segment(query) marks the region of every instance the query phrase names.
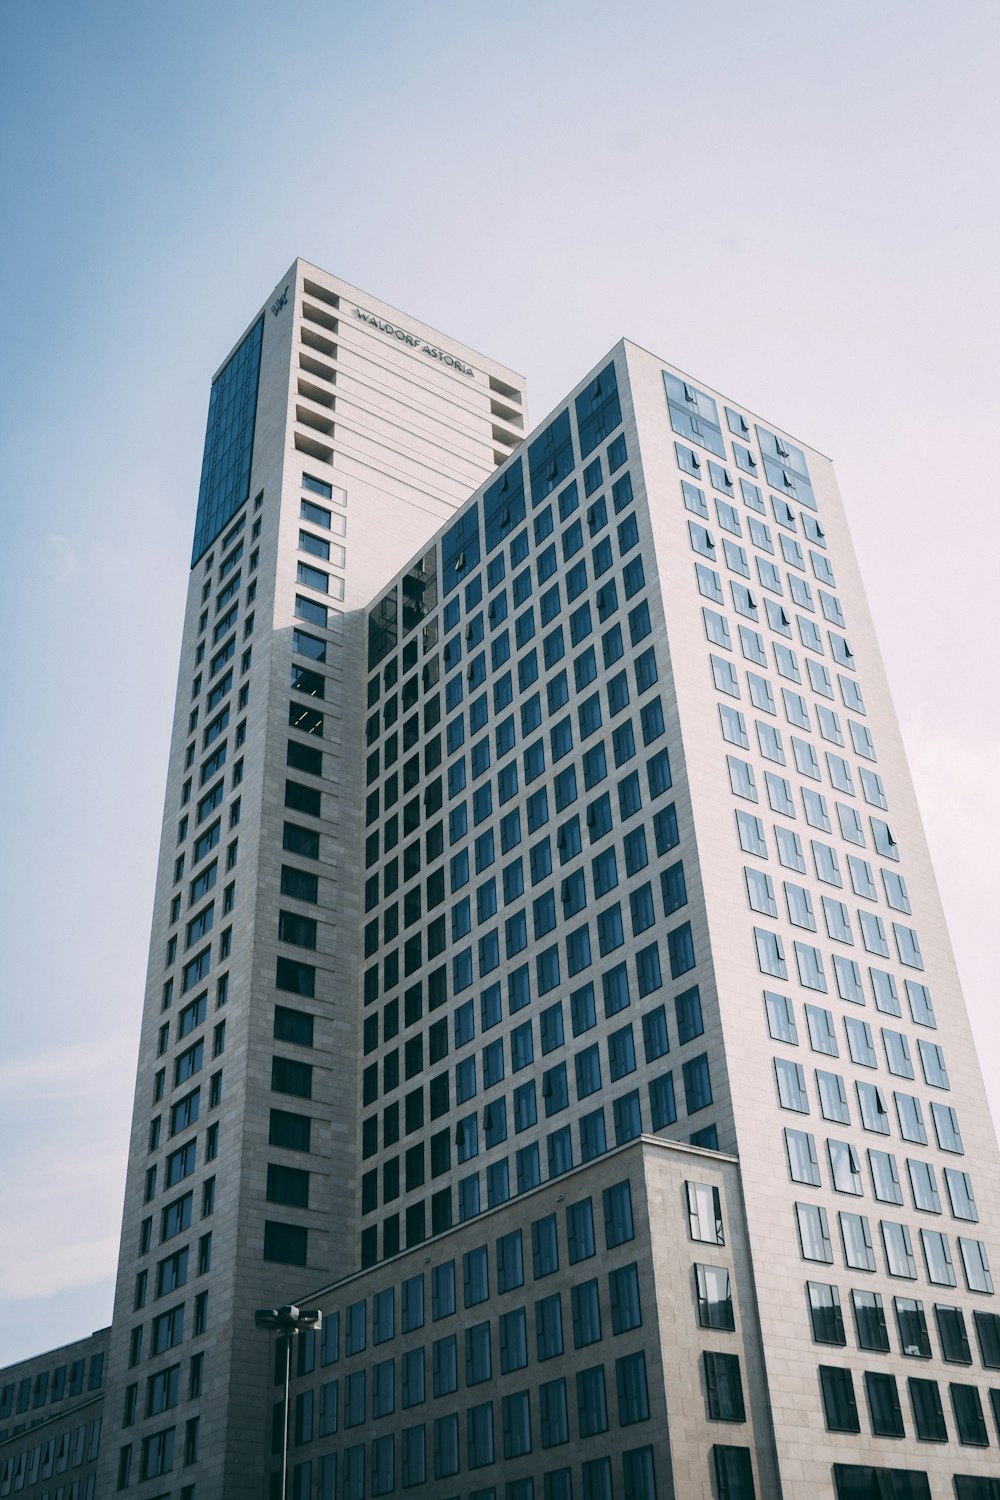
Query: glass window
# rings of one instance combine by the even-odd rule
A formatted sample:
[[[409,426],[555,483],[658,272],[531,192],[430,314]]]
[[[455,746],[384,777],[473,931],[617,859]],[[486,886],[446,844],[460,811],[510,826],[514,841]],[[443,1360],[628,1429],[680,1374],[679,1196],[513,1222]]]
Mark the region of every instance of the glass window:
[[[588,1198],[567,1206],[566,1215],[568,1258],[571,1265],[593,1257],[596,1252],[594,1229],[592,1200]]]
[[[801,1254],[803,1259],[832,1264],[833,1255],[825,1209],[818,1205],[797,1203],[795,1206]]]
[[[618,1357],[616,1361],[616,1381],[619,1409],[619,1424],[624,1426],[647,1420],[650,1416],[644,1351]]]
[[[604,1190],[602,1195],[605,1227],[605,1242],[608,1249],[629,1241],[634,1237],[630,1188],[629,1182],[626,1180]]]
[[[602,1337],[598,1289],[598,1283],[596,1278],[574,1285],[571,1290],[571,1304],[575,1349],[600,1341]]]
[[[463,1260],[464,1307],[469,1307],[487,1300],[489,1296],[488,1253],[485,1245],[464,1253]]]
[[[954,1218],[974,1221],[979,1220],[973,1193],[971,1177],[966,1173],[950,1168],[945,1168],[943,1174],[947,1191],[950,1210]]]
[[[686,1187],[689,1236],[694,1241],[721,1245],[725,1242],[719,1189],[713,1185],[688,1181]]]
[[[730,1331],[734,1329],[734,1314],[729,1270],[724,1267],[696,1265],[695,1270],[699,1324],[703,1327]]]
[[[540,1362],[561,1355],[563,1351],[563,1340],[560,1293],[556,1293],[535,1302],[536,1355]]]
[[[765,990],[763,993],[769,1033],[772,1039],[797,1045],[798,1039],[793,1009],[789,997]]]
[[[543,1448],[555,1446],[568,1442],[569,1436],[566,1391],[566,1381],[564,1377],[554,1381],[543,1383],[539,1389],[539,1398],[541,1443]]]
[[[830,1055],[837,1056],[839,1052],[835,1033],[832,1013],[823,1008],[806,1003],[804,1010],[812,1050]]]
[[[738,835],[741,849],[746,853],[767,859],[768,855],[764,832],[764,824],[755,816],[737,808],[736,815]]]
[[[453,1393],[457,1388],[457,1343],[455,1334],[446,1338],[435,1341],[432,1346],[432,1390],[435,1397]]]
[[[878,1065],[869,1025],[853,1017],[844,1017],[844,1026],[851,1058],[857,1065],[874,1068]]]
[[[713,399],[692,385],[664,370],[663,377],[671,426],[674,432],[721,457],[725,458],[725,445],[722,437],[717,405]],[[675,447],[679,466],[689,472],[700,473],[702,465],[700,458],[678,442]]]
[[[851,1269],[875,1270],[875,1259],[868,1220],[865,1216],[850,1213],[840,1212],[838,1216],[845,1263]]]
[[[969,1290],[974,1291],[992,1293],[994,1289],[985,1245],[980,1241],[959,1236],[958,1243],[965,1281]]]
[[[857,1151],[850,1143],[828,1138],[827,1146],[830,1168],[831,1181],[835,1191],[859,1196],[863,1193],[863,1186],[860,1161]]]
[[[874,1195],[876,1199],[882,1202],[902,1204],[903,1198],[895,1159],[890,1153],[869,1149],[868,1156]]]
[[[808,1096],[806,1092],[804,1071],[800,1064],[785,1058],[774,1058],[773,1064],[779,1104],[782,1108],[803,1113],[809,1113]]]
[[[581,1439],[607,1431],[608,1425],[604,1370],[603,1364],[577,1372],[576,1378],[578,1426]]]
[[[710,1449],[719,1500],[755,1500],[756,1491],[754,1487],[752,1463],[750,1450],[743,1447],[715,1444]]]
[[[936,1305],[934,1311],[943,1358],[946,1362],[964,1364],[968,1365],[972,1363],[972,1354],[966,1330],[964,1315],[960,1308]]]
[[[971,1446],[987,1447],[989,1440],[983,1415],[979,1390],[974,1386],[952,1383],[949,1389],[960,1444]]]
[[[819,1366],[819,1375],[827,1430],[856,1433],[861,1431],[854,1391],[852,1373],[849,1369]]]
[[[1000,1369],[1000,1314],[975,1309],[972,1314],[981,1358],[984,1368],[991,1369]]]
[[[455,1261],[450,1261],[431,1269],[432,1319],[436,1321],[453,1314],[456,1310]]]
[[[908,1298],[895,1297],[893,1300],[902,1353],[908,1357],[931,1358],[931,1347],[922,1303]]]
[[[947,1442],[947,1429],[937,1382],[910,1377],[908,1387],[917,1438],[924,1441]]]
[[[916,1279],[916,1268],[908,1226],[888,1221],[881,1221],[880,1226],[887,1271],[889,1275],[906,1279]]]
[[[889,1134],[889,1119],[884,1097],[880,1088],[875,1085],[856,1081],[856,1089],[862,1128],[875,1133]]]
[[[525,1308],[521,1307],[500,1315],[499,1322],[500,1352],[500,1363],[501,1373],[508,1373],[517,1369],[526,1367],[528,1362],[527,1349]]]
[[[825,1119],[845,1124],[850,1123],[850,1116],[847,1104],[846,1090],[843,1078],[839,1074],[817,1069],[815,1074],[820,1103],[821,1113]]]
[[[941,1213],[941,1206],[934,1169],[927,1161],[907,1159],[907,1167],[914,1206],[922,1212]]]
[[[895,1377],[887,1373],[867,1371],[863,1376],[873,1435],[877,1436],[904,1437],[903,1422]]]
[[[558,1247],[555,1215],[553,1214],[534,1222],[531,1227],[533,1264],[533,1274],[536,1280],[553,1273],[558,1270]]]
[[[467,1455],[469,1469],[482,1467],[494,1463],[493,1407],[491,1402],[469,1407],[466,1413]]]
[[[855,1325],[859,1347],[879,1352],[887,1352],[890,1346],[882,1299],[879,1293],[853,1289],[851,1295]]]
[[[820,1185],[820,1175],[814,1137],[810,1133],[786,1128],[784,1134],[790,1177],[794,1181],[816,1186]]]
[[[521,1230],[515,1230],[501,1237],[496,1241],[497,1287],[498,1294],[523,1286],[524,1278]]]

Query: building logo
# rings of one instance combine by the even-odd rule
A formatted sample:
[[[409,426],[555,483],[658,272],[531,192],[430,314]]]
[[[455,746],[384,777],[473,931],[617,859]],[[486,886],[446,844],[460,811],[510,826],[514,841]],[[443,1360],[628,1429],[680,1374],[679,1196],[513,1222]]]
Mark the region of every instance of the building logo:
[[[287,284],[282,293],[271,305],[271,309],[272,315],[276,316],[286,304],[288,300],[289,287]]]
[[[474,377],[474,369],[440,348],[431,345],[411,333],[369,313],[359,307],[354,307],[354,315],[361,321],[438,361],[451,368],[470,377]]]

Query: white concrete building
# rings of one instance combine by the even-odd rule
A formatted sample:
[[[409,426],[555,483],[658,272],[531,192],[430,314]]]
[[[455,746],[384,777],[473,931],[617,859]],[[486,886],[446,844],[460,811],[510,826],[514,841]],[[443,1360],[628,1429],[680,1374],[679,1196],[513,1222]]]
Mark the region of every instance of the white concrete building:
[[[299,260],[271,295],[214,379],[184,630],[159,868],[108,1379],[113,1438],[105,1427],[103,1493],[174,1473],[179,1493],[247,1495],[260,1470],[257,1447],[265,1361],[252,1310],[286,1297],[290,1202],[309,1206],[297,1219],[308,1235],[310,1263],[347,1270],[355,1266],[357,1007],[359,760],[360,608],[520,440],[525,420],[521,377]],[[176,1368],[170,1406],[162,1406],[153,1371]],[[301,954],[318,921],[317,953]]]
[[[531,434],[521,377],[298,261],[215,378],[175,715],[116,1303],[108,1351],[100,1494],[213,1499],[280,1493],[283,1406],[253,1309],[290,1302],[324,1309],[325,1333],[300,1336],[294,1367],[289,1492],[301,1500],[421,1493],[442,1500],[744,1500],[750,1496],[999,1500],[1000,1318],[989,1265],[1000,1263],[1000,1163],[892,704],[829,459],[634,345],[621,342]]]

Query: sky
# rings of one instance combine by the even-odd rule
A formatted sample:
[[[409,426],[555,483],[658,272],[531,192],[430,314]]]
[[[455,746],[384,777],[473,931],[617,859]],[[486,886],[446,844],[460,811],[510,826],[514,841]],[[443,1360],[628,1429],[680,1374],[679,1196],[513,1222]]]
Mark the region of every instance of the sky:
[[[502,8],[466,0],[6,0],[0,78],[3,328],[0,338],[0,641],[0,954],[0,1366],[109,1322],[172,703],[210,376],[296,254],[525,373],[535,422],[624,334],[834,457],[906,743],[995,1112],[1000,1115],[1000,1030],[994,940],[1000,924],[1000,697],[996,690],[999,406],[1000,7],[988,0],[840,0],[836,7],[790,1],[509,0]]]

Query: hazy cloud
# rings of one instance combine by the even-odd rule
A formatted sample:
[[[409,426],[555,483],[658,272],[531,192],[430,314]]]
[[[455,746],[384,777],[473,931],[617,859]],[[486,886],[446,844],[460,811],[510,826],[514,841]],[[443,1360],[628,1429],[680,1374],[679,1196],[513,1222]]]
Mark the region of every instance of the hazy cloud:
[[[73,543],[65,536],[54,534],[47,536],[49,556],[49,568],[54,583],[66,584],[81,572],[81,559]]]

